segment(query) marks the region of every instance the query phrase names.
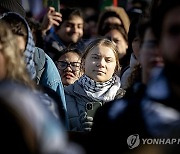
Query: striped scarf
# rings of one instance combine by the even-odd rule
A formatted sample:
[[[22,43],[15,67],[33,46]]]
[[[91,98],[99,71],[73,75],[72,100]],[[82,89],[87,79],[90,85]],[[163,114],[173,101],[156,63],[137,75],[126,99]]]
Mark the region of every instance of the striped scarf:
[[[105,82],[97,82],[89,78],[88,76],[84,75],[83,76],[82,75],[78,81],[78,82],[83,88],[87,95],[95,101],[101,101],[106,102],[110,101],[114,99],[116,95],[118,90],[120,89],[120,78],[116,75],[115,75],[107,81]]]
[[[34,43],[32,34],[30,29],[28,25],[27,24],[28,34],[28,39],[25,51],[24,52],[25,59],[27,71],[29,72],[31,79],[35,79],[36,75],[36,72],[34,59],[35,45]]]

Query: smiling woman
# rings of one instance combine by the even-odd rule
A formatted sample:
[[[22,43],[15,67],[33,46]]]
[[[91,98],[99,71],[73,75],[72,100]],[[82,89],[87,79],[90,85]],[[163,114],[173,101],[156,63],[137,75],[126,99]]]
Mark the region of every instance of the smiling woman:
[[[90,131],[93,123],[93,117],[89,116],[89,110],[96,109],[95,104],[99,103],[98,107],[108,102],[121,97],[124,95],[124,91],[120,87],[120,79],[116,74],[120,67],[119,68],[118,52],[116,47],[110,40],[106,39],[100,39],[95,40],[90,43],[84,52],[82,59],[82,66],[84,73],[74,84],[65,87],[65,93],[67,105],[67,109],[69,117],[70,129],[76,131]],[[91,109],[86,108],[88,103],[91,103],[92,105]]]

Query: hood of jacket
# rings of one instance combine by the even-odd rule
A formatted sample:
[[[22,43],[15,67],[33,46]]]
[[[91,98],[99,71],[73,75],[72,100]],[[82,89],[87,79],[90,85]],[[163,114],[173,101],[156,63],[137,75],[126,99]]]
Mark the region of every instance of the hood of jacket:
[[[33,37],[29,26],[25,19],[19,14],[14,12],[7,12],[2,15],[0,19],[4,19],[2,18],[10,16],[13,17],[18,20],[22,21],[27,29],[27,36],[26,45],[24,53],[25,61],[27,70],[29,74],[31,79],[35,79],[36,75],[36,72],[34,60],[35,44],[33,40]]]
[[[105,8],[101,13],[99,17],[98,21],[97,25],[98,23],[97,29],[98,27],[98,34],[102,35],[101,34],[102,32],[102,28],[105,20],[109,17],[113,17],[115,15],[110,15],[110,13],[114,12],[116,16],[117,17],[121,20],[122,24],[122,25],[124,28],[127,34],[128,34],[130,24],[130,20],[129,17],[124,8],[120,7],[110,6],[106,7]]]

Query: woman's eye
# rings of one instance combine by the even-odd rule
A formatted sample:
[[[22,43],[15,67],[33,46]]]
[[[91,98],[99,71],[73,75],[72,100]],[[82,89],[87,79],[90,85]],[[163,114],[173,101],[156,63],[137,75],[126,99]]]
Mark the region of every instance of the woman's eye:
[[[113,41],[117,44],[118,43],[120,43],[120,40],[114,39]]]
[[[107,60],[106,61],[106,62],[110,62],[113,61],[109,59]]]
[[[108,62],[112,62],[114,60],[111,58],[106,58],[105,61]]]
[[[60,67],[65,67],[67,65],[65,64],[60,64],[59,63]]]

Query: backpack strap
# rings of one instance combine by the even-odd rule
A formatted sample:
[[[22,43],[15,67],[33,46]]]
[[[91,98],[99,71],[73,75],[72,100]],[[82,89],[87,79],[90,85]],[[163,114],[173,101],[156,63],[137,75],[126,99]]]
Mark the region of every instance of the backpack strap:
[[[45,52],[41,49],[37,47],[35,47],[34,58],[35,65],[36,71],[36,82],[38,85],[41,78],[41,76],[43,72],[45,69],[45,60],[46,62],[45,58],[46,60],[45,56]]]

